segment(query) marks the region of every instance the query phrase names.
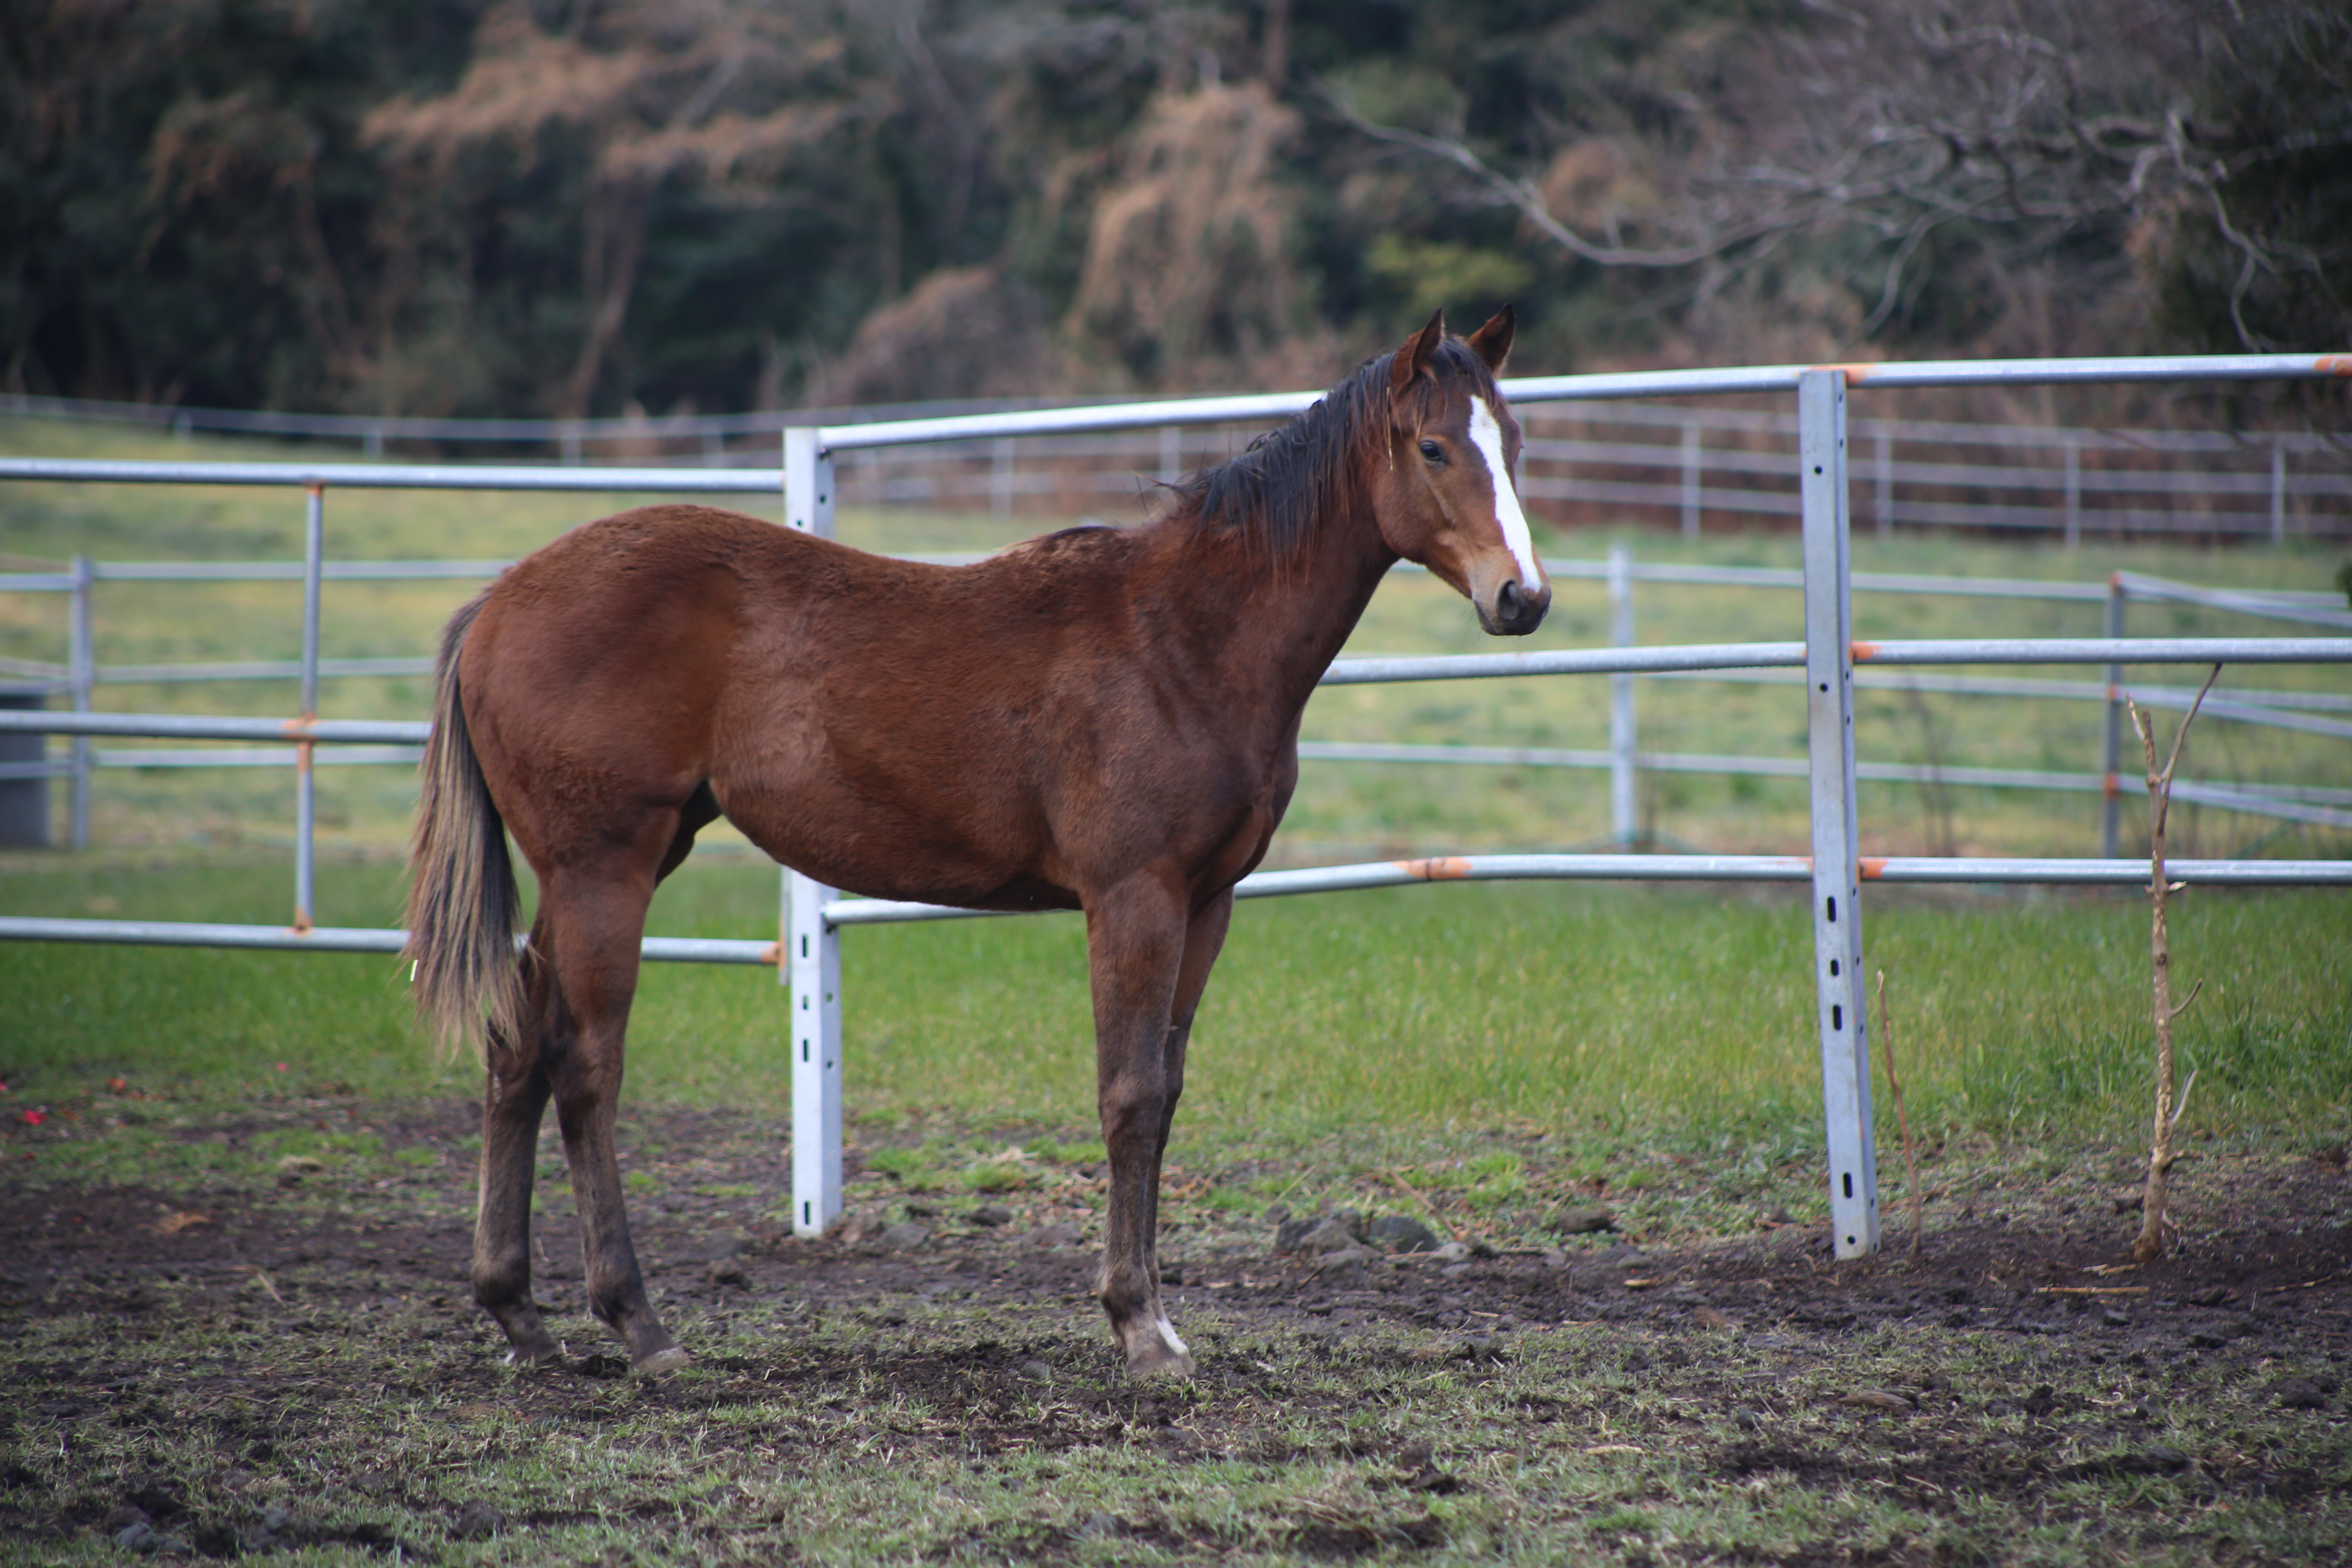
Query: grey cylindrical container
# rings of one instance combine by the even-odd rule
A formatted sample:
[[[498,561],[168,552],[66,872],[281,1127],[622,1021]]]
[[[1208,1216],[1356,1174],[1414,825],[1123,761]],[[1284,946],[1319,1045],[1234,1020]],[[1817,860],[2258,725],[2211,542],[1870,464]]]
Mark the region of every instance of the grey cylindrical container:
[[[33,733],[0,733],[0,847],[44,847],[49,844],[49,789],[47,776],[5,777],[17,769],[7,764],[39,764],[46,761],[46,737]],[[48,705],[46,687],[0,687],[0,710],[37,710]]]

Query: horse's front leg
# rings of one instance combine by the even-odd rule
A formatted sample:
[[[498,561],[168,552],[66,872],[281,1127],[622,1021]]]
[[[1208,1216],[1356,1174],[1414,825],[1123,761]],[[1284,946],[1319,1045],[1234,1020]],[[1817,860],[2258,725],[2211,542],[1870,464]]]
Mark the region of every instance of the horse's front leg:
[[[1170,1024],[1163,1046],[1167,1094],[1153,1164],[1153,1181],[1156,1193],[1160,1165],[1183,1085],[1190,1031],[1211,970],[1222,948],[1229,925],[1234,900],[1230,889],[1192,915],[1188,924]]]
[[[1226,921],[1222,910],[1208,921],[1205,942],[1192,940],[1204,922],[1188,918],[1181,890],[1143,877],[1087,900],[1089,958],[1097,1038],[1098,1108],[1110,1164],[1109,1205],[1098,1294],[1134,1375],[1191,1375],[1193,1359],[1160,1308],[1156,1242],[1160,1159],[1181,1085],[1184,1037]]]

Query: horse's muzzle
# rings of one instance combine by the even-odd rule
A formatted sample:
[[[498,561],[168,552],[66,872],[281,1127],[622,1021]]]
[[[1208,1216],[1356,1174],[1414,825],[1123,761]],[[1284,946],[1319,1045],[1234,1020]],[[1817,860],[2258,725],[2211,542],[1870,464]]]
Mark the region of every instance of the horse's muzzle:
[[[1529,594],[1517,579],[1506,580],[1496,592],[1492,608],[1478,605],[1483,629],[1492,636],[1523,636],[1533,632],[1542,624],[1551,601],[1551,589],[1548,584]]]

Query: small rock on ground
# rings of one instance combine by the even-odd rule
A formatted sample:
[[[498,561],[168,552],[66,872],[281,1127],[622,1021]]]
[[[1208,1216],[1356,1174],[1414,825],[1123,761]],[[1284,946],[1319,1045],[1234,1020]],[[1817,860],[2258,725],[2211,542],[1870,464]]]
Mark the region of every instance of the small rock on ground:
[[[1274,1250],[1277,1255],[1290,1253],[1316,1254],[1338,1250],[1363,1240],[1366,1234],[1360,1215],[1353,1209],[1339,1208],[1319,1218],[1286,1218],[1277,1223]]]
[[[2319,1410],[2326,1408],[2327,1401],[2322,1390],[2312,1382],[2301,1379],[2286,1379],[2276,1384],[2274,1391],[2278,1405],[2284,1409]]]
[[[1365,1265],[1373,1255],[1361,1247],[1350,1247],[1323,1254],[1314,1262],[1313,1270],[1318,1279],[1327,1283],[1359,1282],[1366,1279]]]
[[[1401,1253],[1416,1253],[1434,1250],[1440,1244],[1439,1237],[1429,1226],[1409,1216],[1395,1214],[1372,1222],[1366,1230],[1366,1239]]]
[[[1357,1237],[1336,1218],[1322,1220],[1299,1237],[1290,1250],[1302,1255],[1316,1256],[1341,1251],[1359,1246]]]
[[[980,1206],[971,1211],[967,1217],[974,1225],[989,1227],[997,1227],[1009,1223],[1013,1217],[1013,1210],[1003,1205],[992,1204]]]
[[[910,1250],[919,1248],[929,1241],[931,1232],[926,1227],[910,1220],[887,1226],[880,1234],[877,1239],[884,1247],[896,1250]]]
[[[1045,1248],[1079,1245],[1083,1238],[1082,1234],[1076,1226],[1065,1223],[1059,1223],[1040,1227],[1029,1233],[1024,1239],[1032,1247]]]

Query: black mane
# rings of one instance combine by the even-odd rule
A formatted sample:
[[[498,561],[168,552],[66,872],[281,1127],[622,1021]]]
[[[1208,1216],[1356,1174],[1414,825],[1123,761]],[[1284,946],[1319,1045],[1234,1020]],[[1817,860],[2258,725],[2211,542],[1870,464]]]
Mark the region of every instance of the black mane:
[[[1240,456],[1194,473],[1170,487],[1202,528],[1238,533],[1262,546],[1276,562],[1287,560],[1311,534],[1318,517],[1354,502],[1358,474],[1363,463],[1382,458],[1391,353],[1366,361],[1305,412],[1255,440]],[[1441,374],[1467,375],[1476,389],[1491,395],[1493,377],[1481,360],[1457,339],[1442,342],[1433,359]],[[1415,390],[1423,400],[1435,389],[1426,379]]]

